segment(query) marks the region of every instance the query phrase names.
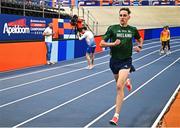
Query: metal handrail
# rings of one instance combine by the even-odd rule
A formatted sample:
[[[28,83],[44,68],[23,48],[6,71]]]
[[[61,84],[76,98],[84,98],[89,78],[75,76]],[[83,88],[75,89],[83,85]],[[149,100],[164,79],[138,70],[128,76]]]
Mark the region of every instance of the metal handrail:
[[[90,12],[89,10],[84,11],[86,10],[82,7],[81,9],[82,13],[83,20],[84,19],[86,19],[86,23],[85,21],[87,27],[94,33],[92,34],[98,35],[98,22]],[[80,9],[79,11],[80,8],[78,8],[78,12],[80,12]]]

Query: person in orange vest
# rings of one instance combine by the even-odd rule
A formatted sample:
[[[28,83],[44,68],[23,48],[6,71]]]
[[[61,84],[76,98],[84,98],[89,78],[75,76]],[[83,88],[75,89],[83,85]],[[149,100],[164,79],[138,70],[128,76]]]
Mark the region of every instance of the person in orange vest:
[[[166,53],[165,48],[168,43],[169,38],[170,36],[170,32],[168,31],[166,26],[164,26],[162,32],[161,30],[160,38],[161,44],[160,55]]]
[[[166,28],[169,33],[168,39],[167,42],[167,50],[168,48],[167,54],[170,54],[171,53],[170,48],[170,37],[171,39],[170,34],[169,26],[166,26]]]

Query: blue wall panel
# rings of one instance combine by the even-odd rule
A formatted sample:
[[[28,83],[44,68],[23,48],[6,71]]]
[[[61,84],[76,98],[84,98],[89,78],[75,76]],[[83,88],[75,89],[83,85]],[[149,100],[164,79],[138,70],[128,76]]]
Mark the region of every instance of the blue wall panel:
[[[155,38],[160,38],[160,34],[162,30],[162,28],[159,28],[155,29],[145,29],[145,37],[144,38],[145,40]]]
[[[180,27],[175,27],[177,28],[173,27],[169,29],[171,30],[170,31],[171,37],[174,36],[180,36]]]
[[[80,40],[75,40],[75,52],[74,57],[76,58],[80,57],[85,56],[86,50],[87,49],[87,45],[85,40],[79,41]]]
[[[64,22],[69,23],[70,21],[70,19],[64,19]]]
[[[66,51],[67,43],[66,42],[68,41],[62,40],[64,41],[59,41],[58,44],[58,61],[66,60]]]
[[[70,34],[75,34],[75,30],[73,29],[64,29],[64,34],[67,34],[72,35]]]
[[[160,38],[160,34],[163,29],[164,28],[157,28],[153,29],[145,29],[145,35],[144,39],[147,40],[147,39]],[[168,28],[170,29],[171,37],[176,36],[180,36],[180,27],[170,27],[172,28]]]
[[[66,53],[66,58],[67,60],[74,59],[74,50],[75,40],[67,40],[67,44]]]
[[[65,25],[61,22],[58,22],[58,26],[59,28],[63,28],[64,26]]]

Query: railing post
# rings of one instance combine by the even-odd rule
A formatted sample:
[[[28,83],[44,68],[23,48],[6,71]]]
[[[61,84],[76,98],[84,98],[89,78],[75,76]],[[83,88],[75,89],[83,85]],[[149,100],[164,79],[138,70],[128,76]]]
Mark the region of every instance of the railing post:
[[[93,33],[93,34],[97,35],[98,33],[98,29],[99,25],[98,27],[98,22],[93,16],[88,9],[87,11],[86,9],[86,13],[84,8],[83,7],[83,19],[86,19],[86,24]],[[85,16],[86,14],[86,18]]]
[[[58,14],[59,12],[58,18],[60,18],[60,9],[61,5],[59,0],[58,2]]]
[[[73,8],[73,5],[70,5],[70,12],[72,16],[74,15],[73,10],[74,6]]]
[[[0,15],[1,13],[1,0],[0,1]]]
[[[98,35],[98,22],[96,22],[96,35]]]
[[[23,16],[25,16],[25,2],[27,1],[23,0]]]
[[[94,35],[95,34],[94,29],[95,31],[95,21],[93,21],[93,26],[92,27]]]
[[[84,8],[82,8],[83,18],[84,20]]]
[[[78,16],[79,18],[79,5],[77,5]]]
[[[89,11],[88,9],[87,18],[87,25],[89,25]]]
[[[43,11],[42,9],[43,17],[44,19],[44,10],[45,4],[45,0],[43,0],[43,6],[42,4]]]

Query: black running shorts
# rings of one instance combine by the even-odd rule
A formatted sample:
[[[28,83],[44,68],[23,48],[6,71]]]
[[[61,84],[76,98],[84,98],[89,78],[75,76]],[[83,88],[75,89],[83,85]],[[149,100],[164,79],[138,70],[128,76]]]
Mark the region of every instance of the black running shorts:
[[[110,68],[113,73],[114,74],[118,74],[119,72],[119,70],[124,69],[129,69],[130,67],[130,72],[134,72],[135,70],[134,66],[132,64],[132,58],[122,59],[117,59],[111,58],[110,61],[110,65],[109,63]]]

